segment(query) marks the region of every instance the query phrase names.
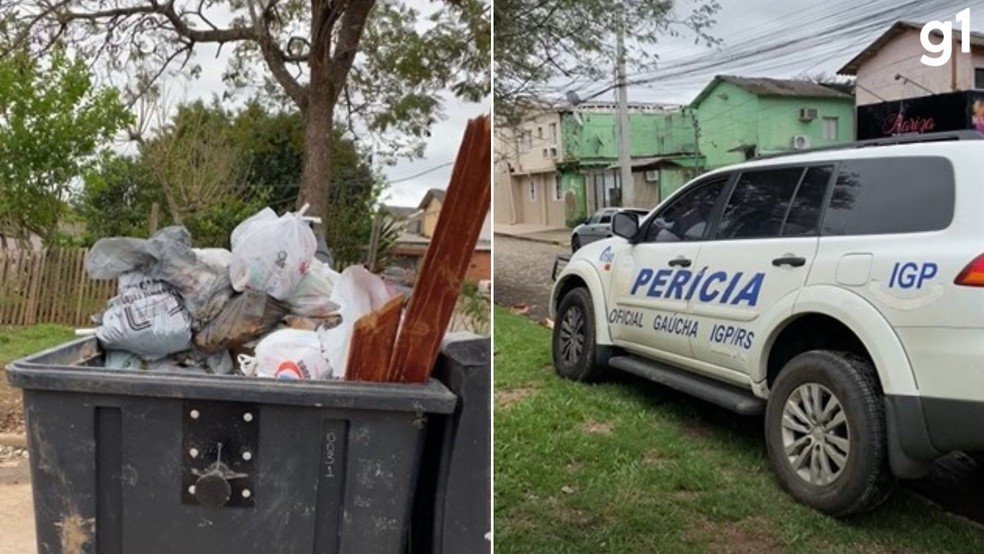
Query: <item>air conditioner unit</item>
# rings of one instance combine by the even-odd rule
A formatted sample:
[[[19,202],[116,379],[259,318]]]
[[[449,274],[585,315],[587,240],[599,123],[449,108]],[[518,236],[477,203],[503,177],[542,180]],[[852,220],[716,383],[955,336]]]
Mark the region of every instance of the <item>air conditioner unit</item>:
[[[817,118],[818,114],[817,109],[813,108],[801,108],[799,117],[800,121],[811,121]]]
[[[659,170],[647,170],[645,173],[645,182],[659,182]]]
[[[792,148],[796,150],[804,150],[809,149],[811,144],[811,140],[810,136],[806,135],[796,135],[792,137]]]

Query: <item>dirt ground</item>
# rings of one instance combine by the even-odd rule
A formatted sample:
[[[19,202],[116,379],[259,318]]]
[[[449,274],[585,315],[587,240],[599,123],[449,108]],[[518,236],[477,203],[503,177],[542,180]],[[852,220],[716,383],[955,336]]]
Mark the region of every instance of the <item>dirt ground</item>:
[[[7,381],[5,373],[0,365],[0,433],[23,433],[25,429],[22,407],[22,396],[20,390],[11,386]]]

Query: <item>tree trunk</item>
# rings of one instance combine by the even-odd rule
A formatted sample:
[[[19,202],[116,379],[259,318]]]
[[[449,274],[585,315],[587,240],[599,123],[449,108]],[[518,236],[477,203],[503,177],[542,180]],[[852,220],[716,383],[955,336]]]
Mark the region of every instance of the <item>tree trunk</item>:
[[[311,94],[304,115],[305,134],[304,163],[300,189],[297,201],[297,209],[306,203],[310,204],[307,215],[325,218],[329,200],[329,187],[332,165],[334,101],[325,96]]]

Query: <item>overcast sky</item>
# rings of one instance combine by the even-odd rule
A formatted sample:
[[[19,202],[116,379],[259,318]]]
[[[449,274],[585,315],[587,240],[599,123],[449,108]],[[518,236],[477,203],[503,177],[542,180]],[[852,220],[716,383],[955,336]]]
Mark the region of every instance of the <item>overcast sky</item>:
[[[786,78],[804,74],[824,73],[832,75],[897,20],[954,20],[956,12],[971,7],[971,29],[984,31],[984,0],[719,0],[722,5],[711,33],[724,41],[720,47],[710,48],[693,45],[693,35],[684,30],[679,38],[668,38],[654,47],[661,60],[656,70],[642,72],[629,67],[628,82],[647,81],[630,87],[629,100],[681,104],[689,103],[715,74]],[[612,83],[588,83],[572,86],[582,98],[609,87]],[[677,11],[684,14],[693,4],[693,0],[677,0]],[[604,101],[614,101],[614,91],[607,91],[595,98]],[[564,93],[565,85],[558,83],[558,95]]]
[[[450,91],[442,91],[441,95],[445,98],[444,109],[446,118],[432,127],[423,158],[410,161],[401,160],[394,166],[386,166],[381,169],[390,181],[396,181],[384,195],[382,201],[388,204],[406,206],[416,206],[429,188],[446,188],[452,169],[450,163],[454,161],[468,119],[491,112],[491,100],[487,99],[481,103],[465,103],[454,98]],[[202,66],[201,77],[191,81],[172,79],[166,84],[173,101],[178,103],[199,98],[208,100],[214,95],[220,96],[227,89],[222,80],[222,74],[226,67],[231,48],[227,48],[219,58],[215,58],[215,47],[203,44],[196,53],[195,61]],[[406,4],[420,10],[422,19],[440,7],[440,3],[427,0],[405,0]],[[442,167],[411,179],[405,179],[438,166]],[[220,12],[216,19],[221,22],[223,18]]]

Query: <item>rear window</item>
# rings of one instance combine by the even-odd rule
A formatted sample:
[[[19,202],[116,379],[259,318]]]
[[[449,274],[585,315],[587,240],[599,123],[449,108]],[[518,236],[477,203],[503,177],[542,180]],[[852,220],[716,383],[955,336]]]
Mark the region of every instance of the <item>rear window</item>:
[[[859,235],[922,232],[940,230],[948,227],[953,217],[955,193],[953,166],[944,157],[920,157],[868,159],[843,161],[839,167],[834,189],[824,216],[822,235]]]

